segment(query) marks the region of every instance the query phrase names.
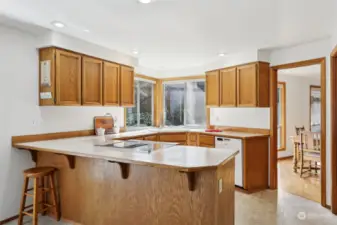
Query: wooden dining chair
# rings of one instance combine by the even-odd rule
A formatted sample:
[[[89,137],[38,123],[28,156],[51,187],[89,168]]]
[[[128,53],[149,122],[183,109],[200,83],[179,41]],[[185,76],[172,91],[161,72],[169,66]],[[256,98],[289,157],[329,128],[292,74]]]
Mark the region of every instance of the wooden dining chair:
[[[317,175],[319,169],[318,164],[320,164],[321,160],[321,140],[320,133],[318,132],[314,132],[302,131],[300,135],[299,155],[300,167],[300,176],[302,177],[304,173],[313,171],[314,170]],[[308,163],[308,167],[305,167],[305,163]],[[314,163],[314,166],[311,164]]]
[[[295,125],[295,131],[297,136],[298,136],[302,133],[300,132],[304,132],[305,131],[305,127],[304,126],[300,127],[296,127]]]

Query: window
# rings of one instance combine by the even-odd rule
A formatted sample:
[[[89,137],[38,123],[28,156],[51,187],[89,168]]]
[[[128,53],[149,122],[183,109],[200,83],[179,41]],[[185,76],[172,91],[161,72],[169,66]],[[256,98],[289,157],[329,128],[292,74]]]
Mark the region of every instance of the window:
[[[164,125],[169,126],[189,126],[206,125],[206,117],[205,94],[205,80],[199,81],[191,81],[168,83],[164,84]]]
[[[277,129],[278,135],[278,150],[285,150],[286,146],[286,112],[285,108],[286,102],[286,86],[285,82],[278,82],[277,97],[277,115],[278,131]]]
[[[310,88],[310,131],[315,132],[321,132],[321,87],[319,86],[311,85]]]
[[[126,109],[126,125],[129,127],[135,127],[152,126],[153,124],[153,117],[154,113],[153,112],[154,107],[153,102],[154,104],[153,97],[153,88],[154,84],[153,83],[141,80],[135,80],[134,89],[135,107],[129,108]]]

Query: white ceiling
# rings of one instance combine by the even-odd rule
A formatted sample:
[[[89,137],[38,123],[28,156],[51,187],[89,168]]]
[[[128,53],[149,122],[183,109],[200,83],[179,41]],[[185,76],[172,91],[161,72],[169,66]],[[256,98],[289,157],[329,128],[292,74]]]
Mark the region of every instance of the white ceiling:
[[[216,60],[219,52],[231,53],[246,51],[252,49],[271,48],[302,43],[330,36],[333,30],[334,0],[183,0],[158,0],[150,4],[141,4],[136,0],[0,0],[0,13],[31,23],[55,30],[73,36],[116,50],[129,54],[135,49],[139,50],[140,66],[159,70],[176,69],[199,66]],[[61,29],[52,26],[51,21],[63,21],[67,26]],[[82,30],[89,29],[89,33]]]
[[[299,68],[287,69],[279,70],[278,73],[280,75],[297,76],[302,77],[319,78],[320,78],[320,65],[311,65],[313,66],[297,67]]]

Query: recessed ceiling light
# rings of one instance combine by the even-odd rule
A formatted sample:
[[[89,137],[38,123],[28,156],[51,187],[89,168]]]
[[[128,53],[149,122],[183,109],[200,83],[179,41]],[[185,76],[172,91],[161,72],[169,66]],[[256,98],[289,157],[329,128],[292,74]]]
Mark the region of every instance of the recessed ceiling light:
[[[90,30],[86,29],[82,30],[85,32],[90,32]]]
[[[52,24],[52,25],[56,27],[61,28],[65,27],[65,24],[61,22],[57,21],[53,21]]]
[[[219,53],[218,55],[219,57],[223,57],[227,54],[223,53]]]
[[[147,4],[152,2],[152,0],[138,0],[140,3]]]
[[[136,50],[134,50],[131,52],[135,55],[136,55],[140,53]]]

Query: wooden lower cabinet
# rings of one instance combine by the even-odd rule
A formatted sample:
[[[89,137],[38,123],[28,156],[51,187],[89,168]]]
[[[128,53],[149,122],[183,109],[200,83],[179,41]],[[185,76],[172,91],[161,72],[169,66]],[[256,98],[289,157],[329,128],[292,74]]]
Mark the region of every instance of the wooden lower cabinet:
[[[268,174],[269,166],[268,168],[269,158],[268,159],[269,152],[269,137],[254,137],[256,138],[243,139],[243,181],[244,189],[252,192],[267,189],[268,187]]]
[[[180,144],[178,145],[185,145],[187,142],[187,133],[185,132],[181,133],[162,133],[158,135],[158,141],[165,142],[175,142]]]
[[[151,136],[146,136],[145,135],[144,140],[151,141],[157,141],[157,135],[149,135]]]
[[[199,142],[198,146],[203,147],[207,147],[214,148],[215,146],[215,137],[214,135],[200,134],[199,135]]]

